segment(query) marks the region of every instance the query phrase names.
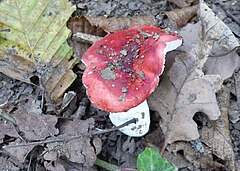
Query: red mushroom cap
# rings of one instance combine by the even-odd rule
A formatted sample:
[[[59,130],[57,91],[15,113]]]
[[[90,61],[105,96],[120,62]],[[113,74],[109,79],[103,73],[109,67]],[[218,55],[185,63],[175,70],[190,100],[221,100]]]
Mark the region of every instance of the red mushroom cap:
[[[151,26],[135,26],[135,27],[109,34],[100,40],[94,43],[87,51],[82,58],[83,63],[87,66],[83,74],[82,80],[87,90],[87,94],[91,102],[100,109],[112,112],[119,112],[126,111],[136,106],[144,101],[154,90],[157,86],[159,81],[159,76],[163,73],[167,43],[181,40],[181,38],[177,36],[173,32],[168,33],[158,28]],[[180,43],[173,48],[171,46],[170,51],[182,44]]]

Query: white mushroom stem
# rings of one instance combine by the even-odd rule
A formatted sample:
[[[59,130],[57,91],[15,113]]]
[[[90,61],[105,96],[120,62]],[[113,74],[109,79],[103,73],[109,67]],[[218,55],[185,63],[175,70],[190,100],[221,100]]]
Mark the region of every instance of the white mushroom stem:
[[[110,113],[109,117],[112,123],[116,126],[118,126],[134,118],[136,119],[136,123],[132,123],[124,127],[119,129],[120,131],[129,136],[134,137],[140,137],[144,135],[148,132],[150,124],[150,114],[148,105],[146,100],[134,108],[132,108],[126,112]]]

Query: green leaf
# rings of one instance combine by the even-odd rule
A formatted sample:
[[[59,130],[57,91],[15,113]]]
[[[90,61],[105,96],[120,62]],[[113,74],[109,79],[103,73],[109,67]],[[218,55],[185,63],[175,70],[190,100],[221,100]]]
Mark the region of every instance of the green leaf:
[[[31,83],[31,78],[38,77],[43,87],[46,91],[50,92],[53,100],[57,100],[71,84],[76,77],[72,70],[73,65],[77,62],[75,58],[71,59],[73,50],[66,41],[70,34],[70,30],[66,28],[66,23],[75,9],[68,0],[4,0],[0,2],[0,72],[13,78],[29,83]]]
[[[163,159],[159,153],[156,149],[150,148],[147,147],[142,153],[138,155],[137,162],[137,167],[138,171],[176,171],[178,170],[176,166]]]

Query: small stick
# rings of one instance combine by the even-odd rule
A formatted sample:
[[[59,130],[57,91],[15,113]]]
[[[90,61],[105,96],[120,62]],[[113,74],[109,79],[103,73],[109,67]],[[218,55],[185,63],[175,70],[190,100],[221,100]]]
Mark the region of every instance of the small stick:
[[[37,145],[39,145],[47,143],[49,144],[50,143],[62,142],[66,142],[76,139],[81,138],[85,136],[89,136],[102,134],[110,132],[115,131],[132,123],[136,123],[136,118],[134,118],[116,127],[109,129],[98,131],[91,132],[83,134],[76,135],[74,136],[70,136],[66,138],[62,139],[61,138],[48,140],[34,142],[24,143],[19,143],[19,144],[3,146],[3,148],[8,148],[24,146]]]
[[[93,44],[95,42],[101,39],[102,37],[97,36],[93,35],[80,32],[76,32],[78,33],[73,34],[73,39],[79,41],[77,42],[89,43]]]

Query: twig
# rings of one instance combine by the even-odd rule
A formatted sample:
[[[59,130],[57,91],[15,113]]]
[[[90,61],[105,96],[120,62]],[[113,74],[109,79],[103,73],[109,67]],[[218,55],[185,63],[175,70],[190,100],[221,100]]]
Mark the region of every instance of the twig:
[[[99,166],[107,170],[112,171],[137,171],[137,169],[131,168],[129,168],[119,167],[110,163],[109,163],[97,158],[95,162],[95,165]]]
[[[136,118],[134,118],[124,123],[123,124],[113,128],[104,130],[97,131],[81,134],[76,135],[74,136],[70,136],[66,138],[61,138],[48,140],[40,141],[25,143],[19,143],[19,144],[3,146],[3,148],[8,148],[24,146],[37,145],[53,143],[60,142],[66,142],[76,139],[84,137],[90,137],[88,136],[98,135],[110,132],[115,131],[132,123],[136,123]]]
[[[120,171],[120,168],[117,166],[106,162],[102,160],[97,158],[95,162],[95,165],[97,165],[107,170],[112,171]]]
[[[73,34],[73,39],[79,41],[77,42],[89,43],[93,44],[95,42],[101,39],[102,37],[97,36],[93,35],[80,32],[76,32],[78,33]]]

